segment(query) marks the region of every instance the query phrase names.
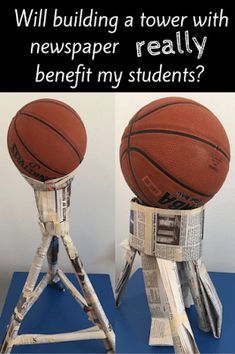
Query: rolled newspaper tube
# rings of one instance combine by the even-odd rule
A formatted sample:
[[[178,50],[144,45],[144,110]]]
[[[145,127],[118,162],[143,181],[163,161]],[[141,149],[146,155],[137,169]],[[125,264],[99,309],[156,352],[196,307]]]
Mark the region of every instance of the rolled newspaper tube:
[[[174,347],[176,354],[199,353],[189,321],[185,311],[181,289],[176,262],[162,259],[156,258],[165,292],[168,315]]]
[[[91,283],[88,277],[78,256],[77,251],[69,234],[67,233],[61,236],[67,253],[72,264],[74,268],[77,278],[82,289],[86,300],[88,305],[94,310],[89,312],[88,313],[90,319],[96,324],[104,331],[106,335],[106,339],[104,339],[104,344],[106,348],[109,352],[115,352],[115,336],[111,325],[107,318]]]
[[[124,258],[125,256],[125,264],[123,269],[120,275],[115,289],[116,295],[116,306],[119,306],[121,302],[121,298],[126,286],[131,273],[134,261],[136,254],[136,250],[130,247],[129,242],[130,241],[126,240],[121,243],[121,245],[125,253]]]
[[[223,312],[223,308],[218,295],[204,264],[200,258],[199,260],[192,262],[194,265],[196,274],[198,278],[202,296],[202,300],[205,306],[210,326],[214,337],[216,338],[220,338],[222,325]]]
[[[98,326],[93,326],[95,327],[91,327],[88,331],[87,329],[73,332],[61,333],[41,335],[42,334],[24,334],[17,336],[17,337],[14,342],[14,345],[23,345],[50,343],[56,343],[70,341],[88,340],[101,339],[105,339],[105,335],[103,331],[100,330]]]
[[[193,262],[187,261],[189,262],[182,262],[182,266],[184,267],[185,272],[192,295],[194,303],[198,316],[198,325],[201,330],[206,332],[210,331],[211,327],[210,326],[209,321],[204,302],[201,291],[197,274],[195,271],[195,268]]]
[[[48,250],[51,241],[51,237],[45,232],[43,235],[41,243],[37,250],[23,289],[10,321],[3,343],[1,349],[1,353],[10,353],[13,346],[22,322],[29,309],[39,296],[43,289],[48,283],[41,281],[40,286],[34,290],[36,282],[38,278],[40,271]],[[33,292],[35,295],[35,299],[33,302]]]
[[[164,293],[165,292],[164,287],[162,283],[162,279],[157,262],[156,257],[147,255],[141,252],[141,258],[144,280],[146,293],[149,307],[151,315],[151,326],[149,340],[149,345],[172,346],[173,342],[168,314],[166,301],[167,299]]]

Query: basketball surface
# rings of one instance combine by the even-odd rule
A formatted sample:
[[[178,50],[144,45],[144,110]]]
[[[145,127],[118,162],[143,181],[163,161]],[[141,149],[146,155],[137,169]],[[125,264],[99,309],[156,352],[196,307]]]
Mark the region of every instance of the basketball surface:
[[[9,153],[14,163],[21,173],[37,180],[44,181],[65,176],[74,170],[81,162],[84,156],[86,148],[86,132],[82,121],[78,114],[68,105],[60,101],[52,99],[40,99],[28,103],[17,112],[9,127],[7,140]]]
[[[120,161],[123,174],[128,185],[138,198],[147,205],[161,208],[178,209],[191,209],[201,206],[211,199],[218,191],[224,182],[229,168],[230,154],[229,142],[225,131],[220,122],[211,111],[199,103],[189,99],[178,97],[168,97],[154,101],[140,109],[130,121],[123,134],[120,149]]]

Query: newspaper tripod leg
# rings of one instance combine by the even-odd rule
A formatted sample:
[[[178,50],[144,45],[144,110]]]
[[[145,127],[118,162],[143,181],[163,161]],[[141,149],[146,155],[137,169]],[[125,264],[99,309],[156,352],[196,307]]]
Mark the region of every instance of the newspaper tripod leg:
[[[141,253],[141,258],[146,292],[152,319],[149,344],[152,345],[174,345],[175,353],[199,353],[194,338],[193,333],[186,314],[182,294],[177,265],[176,262],[162,259]]]
[[[89,307],[88,315],[92,322],[105,332],[106,337],[104,340],[104,344],[106,349],[108,353],[113,353],[115,350],[115,336],[111,325],[108,320],[102,307],[91,283],[84,269],[81,261],[78,255],[78,253],[69,234],[68,233],[62,236],[61,235],[67,253],[75,271],[78,280],[84,295],[84,297]]]
[[[164,288],[164,294],[166,297],[167,310],[175,352],[178,354],[199,353],[189,321],[186,313],[182,295],[181,289],[176,262],[173,261],[156,258],[157,264],[159,268],[160,274],[162,279],[162,283]]]
[[[122,295],[124,291],[130,276],[137,251],[134,249],[130,247],[128,242],[124,241],[122,245],[125,250],[126,256],[125,254],[126,262],[119,278],[115,289],[116,297],[116,307],[120,306],[121,300]]]
[[[168,313],[167,297],[165,295],[165,290],[163,284],[162,278],[160,272],[157,262],[156,257],[147,255],[141,252],[141,259],[145,286],[145,290],[151,315],[151,323],[149,339],[149,346],[173,346],[173,342],[172,337],[171,330]]]
[[[51,242],[51,236],[47,234],[43,234],[42,241],[36,252],[34,259],[27,278],[21,294],[13,313],[8,327],[5,336],[0,352],[1,353],[10,353],[13,346],[17,337],[21,324],[25,316],[48,284],[50,280],[50,275],[47,273],[35,288],[35,285],[37,281],[43,262],[45,258]]]
[[[215,288],[212,282],[204,264],[201,259],[194,261],[181,262],[186,275],[189,287],[191,291],[195,306],[198,316],[199,328],[205,332],[212,331],[214,338],[220,338],[221,332],[223,312],[223,308]]]

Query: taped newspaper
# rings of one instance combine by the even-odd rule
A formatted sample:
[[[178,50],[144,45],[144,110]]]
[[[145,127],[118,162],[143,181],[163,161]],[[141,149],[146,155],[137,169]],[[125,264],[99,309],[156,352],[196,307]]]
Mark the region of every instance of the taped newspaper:
[[[204,331],[212,331],[214,338],[220,338],[221,334],[223,312],[223,308],[215,288],[212,282],[204,264],[200,258],[199,260],[191,262],[183,262],[183,266],[186,274],[193,298],[195,306],[197,311],[198,317],[199,328]]]
[[[173,342],[171,332],[170,324],[167,311],[167,301],[162,280],[156,258],[155,257],[146,255],[142,252],[141,257],[142,265],[146,292],[148,303],[151,314],[151,327],[149,341],[149,345],[172,346]]]
[[[201,254],[203,234],[204,207],[191,210],[177,210],[161,209],[142,205],[136,202],[137,199],[133,199],[131,202],[130,221],[130,239],[129,237],[130,246],[139,251],[162,259],[173,260],[179,262],[183,261],[196,260],[200,258]]]
[[[162,281],[164,288],[164,294],[166,297],[166,306],[168,314],[173,342],[175,351],[178,354],[199,353],[194,337],[185,309],[182,296],[181,287],[178,275],[178,271],[176,263],[177,262],[156,258],[157,264],[161,275]]]
[[[75,175],[76,170],[69,174],[62,178],[50,180],[43,182],[35,180],[27,176],[23,175],[27,182],[32,186],[34,190],[37,207],[39,214],[39,218],[41,222],[47,222],[60,223],[64,221],[68,221],[70,218],[70,209],[71,189],[71,185]]]
[[[193,334],[192,330],[185,311],[178,271],[176,262],[161,259],[141,253],[141,257],[145,284],[145,288],[152,319],[150,332],[149,345],[174,345],[176,353],[199,353]]]
[[[28,182],[33,187],[39,215],[39,223],[42,235],[42,240],[37,250],[22,292],[7,329],[0,352],[5,354],[9,354],[14,345],[46,343],[54,343],[66,341],[72,341],[93,339],[102,339],[104,343],[107,353],[113,354],[115,346],[115,335],[90,281],[85,271],[69,232],[70,207],[71,185],[75,172],[72,173],[62,178],[41,182],[35,180],[23,175]],[[79,331],[63,333],[49,334],[18,334],[22,321],[32,306],[37,300],[50,282],[60,280],[79,304],[93,324],[93,326]],[[82,293],[74,286],[64,273],[58,266],[57,260],[58,250],[58,245],[52,246],[53,238],[56,245],[56,242],[60,236],[73,267],[81,288]],[[49,262],[49,270],[37,285],[37,280],[46,256]]]
[[[130,224],[130,238],[125,243],[126,264],[120,277],[116,291],[119,305],[123,290],[130,275],[136,251],[141,255],[147,297],[151,314],[151,325],[149,345],[174,345],[176,352],[185,353],[198,351],[189,322],[185,318],[185,307],[190,307],[194,302],[198,317],[199,328],[207,333],[211,329],[215,338],[219,338],[221,332],[222,318],[222,306],[211,280],[201,259],[204,219],[204,207],[193,210],[169,210],[147,207],[137,203],[135,198],[131,203]],[[180,323],[179,318],[185,321]]]

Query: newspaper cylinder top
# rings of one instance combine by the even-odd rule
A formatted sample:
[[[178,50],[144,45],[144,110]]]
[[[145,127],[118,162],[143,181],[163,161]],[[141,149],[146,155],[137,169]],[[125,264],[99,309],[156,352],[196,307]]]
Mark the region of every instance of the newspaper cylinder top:
[[[228,173],[230,157],[230,145],[225,131],[219,120],[208,108],[193,100],[180,97],[168,97],[156,100],[146,105],[137,112],[130,121],[123,134],[120,149],[120,161],[123,174],[127,183],[134,193],[145,205],[168,209],[191,209],[200,207],[210,200],[220,189]]]
[[[33,101],[27,104],[20,109],[12,120],[8,132],[8,149],[13,162],[22,174],[39,181],[45,181],[60,178],[67,175],[76,169],[83,159],[86,149],[86,131],[83,123],[80,117],[74,109],[63,102],[57,100],[45,98]]]

